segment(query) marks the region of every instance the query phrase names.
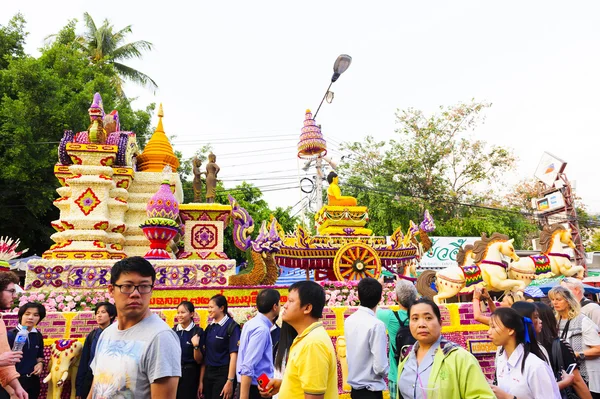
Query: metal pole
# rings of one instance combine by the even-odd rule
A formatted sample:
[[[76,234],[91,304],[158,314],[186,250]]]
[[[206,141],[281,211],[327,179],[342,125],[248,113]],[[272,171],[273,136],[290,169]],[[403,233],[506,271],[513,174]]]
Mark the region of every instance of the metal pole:
[[[328,87],[317,109],[313,117],[313,119],[316,119],[318,113],[327,95],[327,94],[333,83],[333,81],[332,80]]]
[[[322,159],[323,158],[319,157],[316,160],[316,195],[317,193],[316,204],[317,212],[322,208],[323,204],[322,186],[323,182],[322,169]]]

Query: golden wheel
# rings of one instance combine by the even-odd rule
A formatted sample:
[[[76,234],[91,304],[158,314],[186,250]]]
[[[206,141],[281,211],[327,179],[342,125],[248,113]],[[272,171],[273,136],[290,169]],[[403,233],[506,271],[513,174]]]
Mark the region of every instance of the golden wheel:
[[[371,247],[365,244],[358,242],[353,242],[345,245],[338,250],[333,262],[333,267],[336,278],[340,281],[347,280],[359,280],[366,277],[378,278],[381,272],[381,261],[376,251]]]

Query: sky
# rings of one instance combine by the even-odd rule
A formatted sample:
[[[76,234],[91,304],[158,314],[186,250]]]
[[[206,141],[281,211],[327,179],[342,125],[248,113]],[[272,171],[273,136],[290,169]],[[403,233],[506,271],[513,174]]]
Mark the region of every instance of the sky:
[[[295,214],[306,204],[298,187],[299,166],[296,147],[307,107],[315,111],[330,81],[333,63],[340,53],[352,55],[352,65],[332,87],[335,97],[331,104],[324,103],[317,118],[334,161],[346,154],[339,149],[342,142],[361,141],[368,134],[381,141],[395,138],[395,110],[413,107],[430,114],[443,107],[474,99],[494,104],[485,111],[486,121],[475,130],[471,137],[513,149],[519,160],[516,171],[505,176],[503,188],[532,176],[545,150],[568,162],[565,172],[591,212],[600,212],[600,190],[596,187],[600,116],[600,26],[597,21],[600,10],[599,2],[517,1],[314,1],[116,1],[106,0],[99,3],[61,0],[57,1],[4,1],[0,10],[0,25],[20,10],[27,22],[27,52],[36,56],[45,39],[76,17],[81,22],[84,11],[90,13],[98,25],[107,17],[117,29],[132,24],[133,33],[128,40],[147,40],[154,44],[154,50],[127,64],[151,76],[160,87],[155,93],[133,85],[125,86],[126,95],[137,98],[133,106],[143,109],[150,102],[163,103],[165,131],[176,137],[171,144],[188,158],[204,144],[211,143],[221,170],[219,177],[228,188],[244,180],[261,187],[270,206],[292,206]]]

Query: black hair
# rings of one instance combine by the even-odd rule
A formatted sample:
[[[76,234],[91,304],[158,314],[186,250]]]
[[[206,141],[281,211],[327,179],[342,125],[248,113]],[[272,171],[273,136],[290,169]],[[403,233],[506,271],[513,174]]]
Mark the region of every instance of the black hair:
[[[97,314],[100,308],[104,307],[109,316],[111,325],[113,323],[117,315],[117,310],[115,305],[109,302],[101,302],[96,304],[96,306],[94,310],[94,314]]]
[[[220,294],[217,294],[210,298],[210,300],[214,302],[216,306],[220,308],[223,307],[224,309],[224,314],[228,314],[228,305],[226,297]]]
[[[135,256],[122,259],[114,264],[111,270],[111,277],[110,282],[113,286],[117,281],[122,273],[137,273],[143,277],[151,277],[153,285],[156,278],[156,271],[150,262],[141,256]]]
[[[183,306],[187,309],[189,313],[194,313],[195,307],[194,309],[194,305],[189,301],[185,301],[185,300],[179,303],[177,307],[178,308],[182,306]]]
[[[298,333],[291,325],[284,321],[282,321],[280,332],[280,337],[274,362],[275,368],[279,370],[283,370],[283,361],[288,357],[291,346]]]
[[[273,310],[274,305],[278,304],[280,300],[280,293],[274,289],[268,288],[260,291],[257,296],[256,303],[257,309],[260,313],[265,314]]]
[[[425,304],[431,306],[432,309],[441,326],[442,322],[441,317],[441,313],[439,307],[434,301],[429,298],[425,297],[422,297],[411,303],[407,310],[410,319],[411,310],[413,306],[421,304]]]
[[[533,320],[533,314],[537,312],[539,318],[539,313],[536,307],[533,303],[524,301],[517,301],[510,307],[513,309],[522,317],[527,317]],[[528,326],[530,335],[531,346],[539,346],[536,335],[537,335],[535,329],[533,325]],[[541,359],[548,363],[548,360],[541,350],[540,352],[542,355]],[[542,320],[542,325],[544,324]]]
[[[38,310],[38,313],[40,318],[38,322],[39,323],[40,322],[45,318],[46,314],[46,310],[44,306],[40,303],[36,302],[28,302],[20,307],[18,311],[18,319],[20,324],[22,324],[22,318],[27,310],[30,309],[34,308]]]
[[[542,320],[543,326],[542,330],[538,337],[538,340],[542,346],[544,346],[549,354],[553,353],[552,352],[552,346],[553,342],[558,336],[559,332],[556,319],[554,312],[552,308],[546,304],[542,302],[536,302],[534,305],[536,306],[540,319]]]
[[[325,292],[322,286],[313,281],[302,280],[304,281],[299,281],[293,284],[289,287],[289,292],[297,291],[301,306],[304,306],[308,304],[312,304],[312,309],[310,314],[312,318],[318,319],[322,317],[323,309],[325,305]]]
[[[357,288],[359,301],[361,306],[371,309],[377,306],[381,300],[383,288],[380,282],[375,279],[370,277],[367,277],[360,280]]]
[[[523,374],[527,356],[532,353],[542,360],[546,359],[540,347],[535,340],[533,325],[529,323],[527,325],[530,341],[533,341],[533,344],[525,342],[525,324],[521,315],[514,309],[506,307],[499,307],[491,315],[492,320],[497,317],[505,327],[515,331],[516,345],[523,344],[524,348],[524,353],[522,363],[521,371]]]
[[[332,171],[328,174],[327,178],[327,182],[330,184],[332,183],[333,179],[333,178],[338,177],[337,173],[333,171]]]

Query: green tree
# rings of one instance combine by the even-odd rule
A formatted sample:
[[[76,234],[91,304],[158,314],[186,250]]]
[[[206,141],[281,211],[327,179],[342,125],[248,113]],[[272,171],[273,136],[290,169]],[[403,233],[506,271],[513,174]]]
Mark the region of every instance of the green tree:
[[[86,12],[84,15],[84,22],[86,27],[86,31],[82,36],[78,36],[76,42],[84,53],[88,55],[90,61],[94,64],[99,65],[108,64],[112,65],[118,74],[114,82],[114,86],[122,93],[123,78],[127,79],[156,91],[158,87],[154,80],[147,75],[124,64],[123,61],[135,58],[140,59],[144,51],[150,51],[153,47],[152,43],[142,40],[126,43],[126,38],[132,31],[131,24],[117,31],[107,18],[98,28],[91,15]]]
[[[22,43],[9,48],[17,49],[7,52],[2,59],[7,61],[6,68],[0,70],[0,156],[4,162],[0,172],[0,183],[4,188],[0,193],[0,230],[2,234],[18,237],[34,253],[40,254],[52,244],[50,222],[58,218],[58,210],[51,204],[57,196],[55,190],[60,185],[53,174],[53,167],[57,160],[57,146],[65,130],[82,131],[87,129],[89,124],[88,108],[95,92],[102,93],[105,109],[109,110],[118,107],[122,130],[135,130],[143,137],[150,133],[150,114],[146,111],[132,109],[129,100],[119,95],[114,85],[116,71],[110,63],[91,68],[86,56],[73,45],[75,41],[75,21],[71,21],[55,36],[55,40],[41,49],[41,55],[37,58],[21,54],[18,48],[25,41],[24,22],[21,17],[17,16],[18,28],[0,28],[0,42],[4,43],[7,29],[11,32],[12,43]],[[14,32],[22,32],[20,37],[15,36]]]
[[[421,221],[424,210],[428,209],[436,221],[437,229],[435,234],[464,236],[496,231],[506,233],[513,237],[522,236],[532,228],[533,224],[518,211],[508,209],[490,210],[485,207],[500,207],[491,189],[483,192],[477,188],[486,187],[500,180],[503,174],[514,167],[515,159],[510,150],[502,147],[492,146],[480,140],[469,139],[466,134],[472,132],[484,119],[482,112],[492,104],[472,101],[448,107],[440,107],[440,112],[430,116],[411,108],[397,112],[397,137],[389,142],[377,141],[369,136],[362,142],[347,143],[342,147],[350,153],[350,160],[343,163],[340,170],[345,178],[342,189],[349,194],[357,197],[359,204],[369,206],[370,226],[377,235],[389,235],[400,225],[406,230],[409,220]],[[521,237],[518,244],[527,244]],[[469,203],[480,207],[469,207]]]

